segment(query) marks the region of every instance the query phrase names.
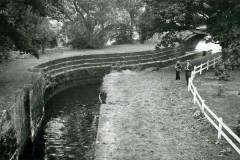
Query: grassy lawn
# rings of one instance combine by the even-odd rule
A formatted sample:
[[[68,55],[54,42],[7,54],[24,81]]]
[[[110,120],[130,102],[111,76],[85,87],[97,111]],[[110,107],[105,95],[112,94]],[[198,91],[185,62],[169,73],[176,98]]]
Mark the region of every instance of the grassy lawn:
[[[240,95],[238,95],[238,94],[240,90],[240,71],[233,71],[230,73],[231,75],[230,81],[219,81],[216,76],[214,76],[214,71],[210,71],[205,73],[201,76],[199,76],[195,79],[195,83],[197,87],[199,90],[201,96],[206,100],[206,104],[220,117],[222,117],[224,122],[232,129],[234,129],[237,125],[237,124],[240,119]],[[223,86],[223,92],[219,97],[218,93],[220,85],[222,88]]]

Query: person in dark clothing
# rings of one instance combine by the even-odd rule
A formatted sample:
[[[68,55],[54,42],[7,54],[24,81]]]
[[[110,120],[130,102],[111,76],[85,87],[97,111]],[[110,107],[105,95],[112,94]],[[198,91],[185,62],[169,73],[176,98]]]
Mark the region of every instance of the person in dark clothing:
[[[182,64],[181,66],[180,61],[177,61],[176,66],[175,64],[176,76],[176,80],[180,80],[180,73],[182,69]]]
[[[191,78],[191,73],[193,69],[193,67],[190,62],[189,60],[188,60],[186,65],[184,69],[185,69],[185,73],[187,85],[188,85],[189,81],[190,76]]]

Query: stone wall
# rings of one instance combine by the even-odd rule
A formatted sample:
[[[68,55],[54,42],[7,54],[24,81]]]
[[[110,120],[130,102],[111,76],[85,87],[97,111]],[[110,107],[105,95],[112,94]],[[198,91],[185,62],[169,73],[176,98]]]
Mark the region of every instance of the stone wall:
[[[46,86],[46,81],[43,75],[39,75],[38,79],[36,81],[32,82],[32,85],[29,85],[29,101],[30,119],[31,136],[31,140],[34,141],[35,138],[38,130],[41,125],[44,115],[44,107],[45,103],[44,101],[44,97]]]
[[[14,104],[10,109],[3,112],[0,121],[0,158],[9,159],[14,156],[16,160],[23,151],[27,144],[33,142],[41,126],[44,115],[44,106],[47,100],[48,100],[55,95],[60,92],[71,87],[88,84],[92,84],[101,83],[102,77],[106,74],[110,72],[110,67],[104,68],[94,68],[88,69],[66,74],[54,83],[50,82],[44,75],[40,75],[37,79],[33,80],[32,84],[27,85],[22,89],[16,92]]]
[[[70,72],[67,72],[58,76],[53,79],[50,80],[48,87],[46,87],[45,94],[45,98],[44,98],[46,102],[51,98],[58,93],[63,91],[71,87],[79,86],[83,85],[92,84],[97,84],[102,82],[102,78],[111,71],[111,67],[109,66],[104,66],[100,67],[94,67],[85,69],[81,69]]]
[[[28,143],[29,139],[30,131],[29,110],[29,99],[28,88],[24,87],[24,89],[17,91],[15,97],[14,105],[8,110],[3,111],[3,114],[0,121],[0,137],[1,141],[0,146],[0,155],[6,159],[10,159],[15,153],[17,154],[22,152],[24,147]]]

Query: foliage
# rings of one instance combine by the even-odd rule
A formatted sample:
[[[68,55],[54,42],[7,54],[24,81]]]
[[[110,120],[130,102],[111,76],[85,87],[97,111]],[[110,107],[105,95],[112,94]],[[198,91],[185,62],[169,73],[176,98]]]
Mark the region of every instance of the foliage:
[[[215,72],[215,76],[217,76],[219,80],[221,80],[228,81],[230,76],[229,73],[229,69],[227,68],[226,67],[223,63],[219,63],[221,64],[218,64],[214,70]]]
[[[124,24],[119,24],[114,30],[114,32],[111,37],[111,38],[115,40],[115,44],[123,44],[132,43],[132,33],[131,33],[132,31],[130,27],[128,25]]]
[[[71,44],[73,48],[77,49],[86,48],[90,49],[94,49],[96,47],[93,47],[93,44],[90,44],[89,41],[90,40],[88,36],[87,38],[87,35],[83,33],[79,33],[78,35],[77,33],[71,41],[70,44]]]
[[[8,59],[8,53],[12,48],[13,44],[11,40],[7,37],[5,36],[0,36],[0,62],[2,58],[3,59]]]
[[[70,40],[73,47],[82,48],[98,48],[103,46],[108,39],[108,34],[115,26],[114,22],[115,20],[113,12],[112,1],[106,0],[91,1],[89,0],[81,1],[83,0],[66,0],[65,3],[66,8],[63,13],[64,21],[64,32],[69,36]]]
[[[58,8],[57,7],[61,8],[61,1],[59,0],[54,0],[50,1],[46,0],[36,0],[32,1],[26,0],[1,0],[0,3],[0,35],[1,35],[10,39],[13,43],[16,49],[17,49],[23,52],[30,53],[37,57],[38,57],[38,52],[36,46],[34,46],[33,42],[33,38],[32,36],[35,29],[34,29],[39,22],[39,18],[47,16],[54,12],[54,8]]]
[[[33,35],[33,41],[34,45],[41,49],[43,54],[45,52],[45,48],[48,47],[55,47],[57,44],[56,40],[57,38],[58,33],[53,28],[51,24],[48,19],[43,19],[39,21],[39,23],[35,28],[35,32],[34,30],[32,37]]]
[[[138,32],[140,36],[140,42],[143,43],[144,43],[144,41],[152,37],[155,32],[154,26],[152,25],[151,24],[152,20],[153,22],[153,17],[150,11],[149,12],[149,8],[146,8],[144,12],[141,14],[137,23]]]
[[[144,12],[144,6],[145,4],[143,0],[116,0],[116,7],[118,10],[118,15],[120,12],[120,17],[124,17],[124,19],[120,20],[120,22],[125,28],[125,33],[129,32],[129,38],[125,37],[128,39],[128,43],[130,39],[131,42],[133,37],[133,33],[134,31],[138,31],[140,30],[139,27],[140,26],[138,22],[140,21],[141,14],[145,13]],[[121,30],[124,29],[123,27],[121,29]],[[120,36],[125,36],[123,35],[122,35]]]
[[[166,32],[173,33],[169,35],[165,35],[170,39],[169,43],[176,41],[174,34],[180,31],[189,30],[196,30],[199,26],[206,25],[207,27],[206,31],[213,37],[213,41],[220,44],[223,48],[223,55],[224,59],[230,58],[233,59],[240,58],[240,49],[239,45],[240,41],[240,21],[239,17],[240,13],[240,1],[236,0],[228,1],[230,0],[217,0],[219,1],[211,0],[150,0],[146,0],[147,6],[154,18],[151,22],[156,32]]]
[[[139,17],[143,11],[142,10],[144,5],[143,0],[128,0],[124,1],[118,0],[61,0],[31,0],[33,1],[25,0],[0,0],[0,35],[9,39],[13,44],[9,44],[9,46],[14,47],[21,52],[30,53],[38,57],[38,49],[41,48],[43,53],[45,48],[49,42],[54,42],[58,33],[54,33],[47,21],[46,18],[52,18],[62,22],[64,24],[62,34],[66,35],[70,40],[70,44],[75,48],[98,48],[103,46],[110,38],[115,38],[118,43],[130,42],[134,31],[138,31],[140,27],[138,26]],[[7,45],[2,45],[3,47]]]

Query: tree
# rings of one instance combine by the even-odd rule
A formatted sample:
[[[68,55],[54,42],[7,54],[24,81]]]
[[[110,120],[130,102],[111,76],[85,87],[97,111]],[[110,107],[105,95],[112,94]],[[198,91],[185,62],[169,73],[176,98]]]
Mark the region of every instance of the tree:
[[[4,36],[0,36],[0,45],[1,43],[0,48],[0,63],[2,59],[8,59],[9,57],[8,52],[11,50],[13,42],[12,44],[12,42],[8,37]]]
[[[35,32],[34,30],[32,37],[33,35],[33,41],[37,47],[41,49],[42,53],[45,53],[45,48],[49,46],[52,47],[52,46],[56,46],[58,33],[53,27],[51,23],[50,23],[48,19],[45,18],[38,22],[40,23],[35,27]],[[54,43],[56,44],[53,44]]]
[[[139,26],[138,23],[139,20],[142,13],[143,13],[144,7],[145,4],[143,0],[116,0],[116,8],[118,8],[118,13],[119,11],[122,15],[127,14],[128,14],[127,19],[128,20],[124,19],[125,23],[124,24],[130,27],[125,27],[129,29],[130,36],[129,34],[129,40],[132,41],[133,36],[133,32],[139,29],[134,29]]]
[[[119,23],[115,28],[113,31],[113,32],[110,37],[114,42],[115,40],[114,44],[123,44],[132,43],[132,33],[131,29],[129,25],[123,23]]]
[[[32,41],[33,40],[31,36],[32,28],[37,25],[39,21],[39,17],[44,17],[54,15],[53,13],[55,12],[56,8],[62,8],[61,4],[61,0],[55,0],[51,1],[45,0],[31,0],[33,1],[25,0],[1,0],[0,3],[0,35],[9,39],[12,44],[11,46],[14,45],[16,49],[20,50],[20,51],[32,54],[38,58],[38,52]],[[0,44],[2,46],[5,44]]]
[[[150,10],[149,12],[149,8],[145,8],[145,10],[140,16],[138,23],[137,23],[139,35],[140,35],[140,43],[144,43],[145,41],[146,40],[152,37],[155,32],[154,26],[150,23],[153,21],[153,15],[152,17]]]
[[[154,27],[155,31],[160,33],[165,32],[174,33],[172,34],[165,35],[174,41],[175,36],[179,31],[190,30],[196,30],[200,26],[205,25],[206,27],[205,32],[208,32],[212,37],[214,42],[219,43],[223,48],[223,55],[224,59],[230,58],[235,60],[240,58],[240,50],[239,46],[240,40],[240,21],[239,17],[240,11],[240,1],[236,0],[217,0],[219,1],[211,0],[150,0],[146,0],[147,6],[150,11],[152,16],[154,17],[151,23]]]
[[[65,2],[66,9],[63,13],[64,17],[64,30],[68,35],[74,48],[98,48],[103,46],[108,39],[108,33],[116,26],[113,11],[112,1],[108,0],[100,0],[96,1],[90,0],[70,0]]]

